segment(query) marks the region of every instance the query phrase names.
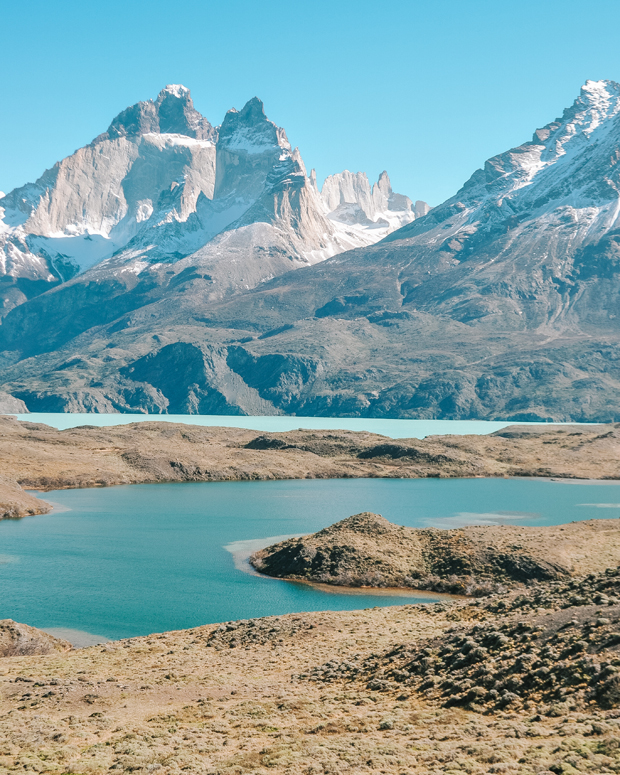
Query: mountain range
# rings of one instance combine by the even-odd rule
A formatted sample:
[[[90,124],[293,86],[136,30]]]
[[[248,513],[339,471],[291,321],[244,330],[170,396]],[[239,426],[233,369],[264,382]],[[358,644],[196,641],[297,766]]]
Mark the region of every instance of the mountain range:
[[[229,111],[220,127],[213,127],[194,108],[187,88],[169,85],[154,101],[139,103],[116,117],[106,132],[31,183],[0,198],[4,317],[0,330],[0,388],[33,411],[168,412],[608,421],[615,419],[620,391],[619,306],[620,274],[620,85],[610,81],[587,81],[573,105],[521,145],[486,161],[451,199],[432,209],[393,192],[385,172],[372,188],[364,174],[344,172],[326,179],[321,190],[282,130],[266,119],[261,101],[253,99],[240,111]]]
[[[188,88],[169,84],[154,101],[141,102],[119,113],[105,132],[43,174],[34,184],[28,184],[0,198],[0,273],[3,291],[1,306],[2,317],[23,302],[96,268],[99,277],[110,272],[137,275],[160,264],[176,268],[182,259],[193,257],[186,266],[212,267],[218,279],[212,298],[253,285],[294,267],[315,263],[352,247],[371,244],[429,210],[421,201],[415,207],[407,197],[393,193],[386,172],[372,189],[365,174],[345,172],[328,178],[319,192],[314,173],[308,177],[298,149],[292,149],[284,131],[266,118],[261,100],[251,99],[241,111],[230,109],[220,127],[213,127],[194,107]],[[219,256],[229,249],[257,254],[259,261],[246,261],[241,275]]]

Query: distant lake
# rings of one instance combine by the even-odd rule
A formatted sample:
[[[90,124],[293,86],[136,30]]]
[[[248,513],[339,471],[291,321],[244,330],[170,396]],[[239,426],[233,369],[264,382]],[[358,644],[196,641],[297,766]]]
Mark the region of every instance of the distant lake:
[[[172,422],[206,426],[217,426],[241,428],[266,432],[279,432],[300,429],[337,429],[372,432],[393,438],[423,438],[428,435],[443,434],[487,434],[516,423],[503,421],[412,420],[359,418],[301,417],[289,416],[235,416],[213,415],[122,414],[32,413],[17,415],[20,420],[44,423],[58,429],[65,429],[83,425],[91,425],[101,427],[147,421]],[[545,425],[545,423],[517,423],[521,425]]]
[[[361,479],[135,485],[96,489],[66,490],[47,493],[43,497],[59,505],[52,514],[0,522],[0,616],[44,628],[64,628],[115,638],[190,627],[206,623],[300,611],[353,609],[429,600],[413,593],[405,597],[327,592],[309,586],[251,575],[242,569],[249,548],[267,544],[272,537],[310,533],[359,511],[374,511],[402,525],[452,527],[473,523],[556,524],[580,519],[620,517],[620,483],[567,483],[539,480],[471,479],[437,480]]]

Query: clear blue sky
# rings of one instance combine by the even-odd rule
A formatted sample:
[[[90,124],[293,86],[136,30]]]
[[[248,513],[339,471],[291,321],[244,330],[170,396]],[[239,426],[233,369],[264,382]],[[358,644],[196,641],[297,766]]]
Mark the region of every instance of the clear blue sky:
[[[256,95],[264,100],[268,117],[285,128],[293,145],[298,145],[308,168],[316,167],[319,178],[342,169],[364,170],[373,178],[387,168],[397,191],[437,204],[452,194],[486,158],[531,138],[533,130],[558,116],[575,98],[587,78],[620,80],[620,3],[616,0],[521,0],[392,0],[388,3],[365,0],[225,0],[169,0],[85,2],[81,0],[32,0],[2,4],[0,47],[2,54],[2,95],[0,99],[0,189],[5,191],[38,177],[44,169],[104,131],[115,114],[132,103],[152,97],[167,83],[182,83],[190,88],[197,108],[217,125],[227,110]]]

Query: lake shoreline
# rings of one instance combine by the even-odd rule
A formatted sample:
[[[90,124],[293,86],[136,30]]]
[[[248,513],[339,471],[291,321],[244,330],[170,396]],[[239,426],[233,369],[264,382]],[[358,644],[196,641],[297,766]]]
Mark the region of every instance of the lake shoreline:
[[[64,510],[27,520],[0,521],[3,555],[0,559],[0,581],[6,594],[2,615],[40,627],[62,626],[115,639],[223,621],[298,611],[373,607],[439,599],[439,592],[459,593],[453,586],[428,586],[423,582],[392,583],[386,574],[375,592],[363,579],[326,588],[291,582],[276,584],[271,577],[251,575],[244,561],[252,550],[294,536],[310,536],[340,519],[369,509],[396,525],[423,530],[437,536],[470,535],[473,530],[509,543],[499,554],[524,555],[510,546],[526,546],[527,534],[553,533],[570,541],[580,529],[561,530],[572,522],[583,522],[588,543],[603,535],[584,524],[594,520],[599,526],[620,514],[620,486],[570,488],[544,480],[468,479],[370,479],[200,483],[184,487],[154,484],[96,489],[67,489],[50,495]],[[428,597],[417,589],[423,585],[433,594]],[[353,546],[348,537],[337,544]],[[558,525],[555,532],[544,525]],[[610,530],[620,524],[615,518]]]
[[[101,428],[143,422],[160,422],[179,423],[204,427],[224,427],[251,430],[263,433],[274,433],[295,431],[300,429],[326,431],[342,430],[373,433],[395,439],[402,438],[415,438],[422,439],[429,435],[457,435],[488,434],[519,422],[512,420],[454,420],[432,419],[335,417],[283,415],[261,416],[231,415],[183,415],[118,413],[114,414],[84,413],[36,413],[10,414],[20,421],[46,424],[58,430],[65,430],[86,425]],[[520,424],[526,427],[595,427],[601,423],[588,423],[527,421]]]
[[[283,581],[288,583],[305,585],[317,590],[331,594],[362,595],[371,595],[379,597],[388,597],[401,598],[406,597],[419,599],[419,604],[431,604],[445,602],[455,602],[463,600],[471,600],[470,596],[438,592],[411,587],[386,587],[360,586],[351,586],[337,585],[314,581],[307,579],[288,578],[279,579],[259,572],[260,577]]]
[[[297,479],[404,478],[536,478],[578,481],[612,481],[620,479],[620,435],[615,426],[510,426],[488,435],[449,435],[395,440],[365,431],[305,430],[265,433],[239,428],[206,427],[166,422],[145,422],[101,428],[88,426],[59,431],[52,427],[0,416],[0,459],[3,465],[3,476],[0,480],[0,518],[17,518],[50,510],[44,501],[24,492],[113,486],[124,484],[153,483],[292,480]]]
[[[234,564],[236,569],[253,576],[272,581],[283,581],[293,584],[303,584],[319,591],[331,594],[358,595],[375,595],[381,597],[403,597],[419,599],[421,603],[426,600],[430,602],[453,601],[467,598],[461,595],[454,595],[410,587],[378,587],[366,585],[352,586],[327,584],[307,579],[295,579],[279,578],[268,574],[262,573],[254,567],[250,561],[250,557],[255,551],[266,548],[273,544],[290,539],[303,538],[309,534],[294,534],[283,536],[274,536],[258,539],[236,542],[238,544],[246,544],[247,548],[235,551],[233,543],[223,547],[233,555]]]

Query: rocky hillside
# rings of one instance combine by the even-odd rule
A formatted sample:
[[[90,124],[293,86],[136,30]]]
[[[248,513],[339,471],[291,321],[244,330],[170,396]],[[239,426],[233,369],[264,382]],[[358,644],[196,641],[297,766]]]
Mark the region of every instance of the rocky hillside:
[[[72,649],[71,644],[64,640],[55,637],[41,630],[21,623],[17,623],[10,619],[0,620],[0,657],[8,657],[52,654],[56,652],[65,652]]]
[[[287,540],[255,552],[250,561],[258,571],[274,577],[331,584],[340,586],[405,587],[482,596],[500,588],[535,581],[548,581],[605,569],[620,563],[620,522],[616,520],[594,520],[549,527],[489,526],[472,526],[450,530],[408,528],[392,524],[378,514],[362,513],[341,521],[312,535]]]
[[[525,594],[485,599],[471,615],[472,622],[422,643],[400,645],[386,653],[372,654],[360,663],[331,663],[318,667],[298,678],[322,682],[363,680],[369,689],[388,692],[412,690],[447,706],[461,706],[481,712],[510,708],[521,708],[550,715],[559,715],[563,706],[572,710],[592,704],[608,709],[620,706],[620,571],[614,566],[604,572],[568,582],[550,582],[531,587]]]

